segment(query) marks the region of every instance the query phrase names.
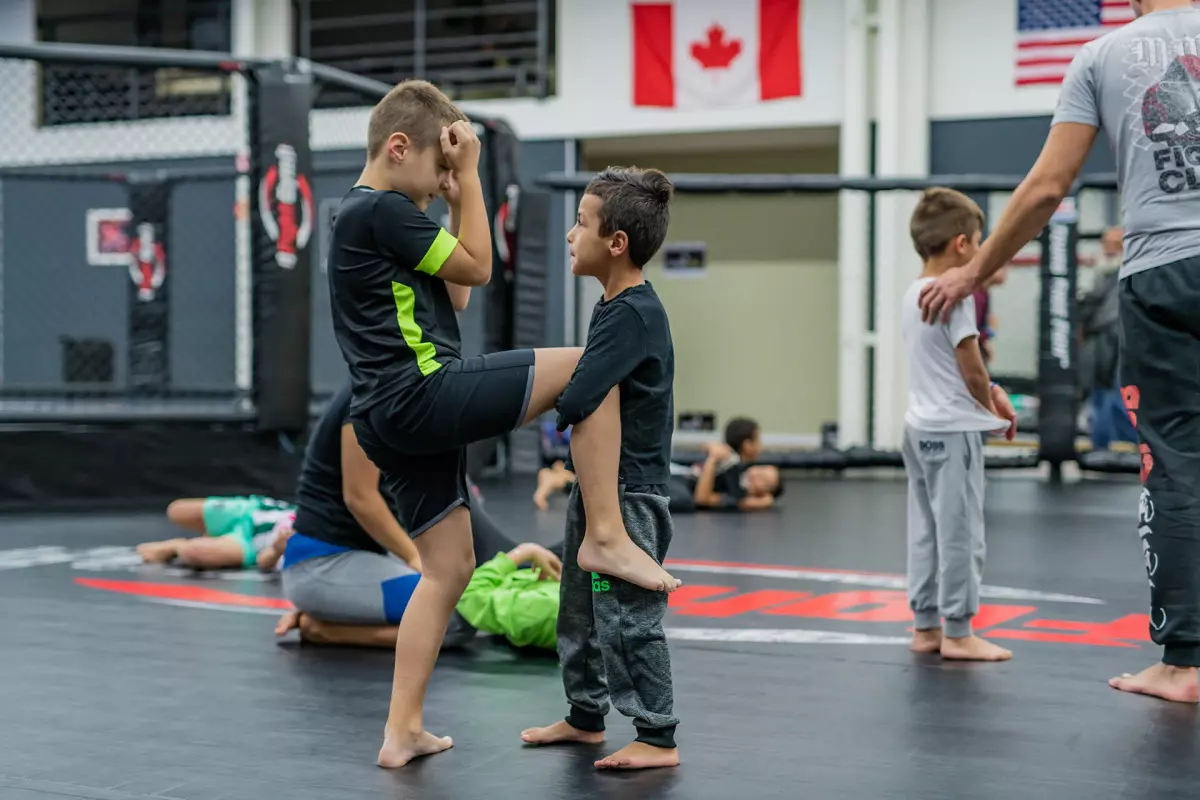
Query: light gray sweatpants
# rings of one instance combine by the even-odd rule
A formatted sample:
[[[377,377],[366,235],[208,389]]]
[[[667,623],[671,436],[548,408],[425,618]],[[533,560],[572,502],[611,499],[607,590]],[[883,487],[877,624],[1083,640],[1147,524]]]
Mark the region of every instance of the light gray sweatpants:
[[[980,588],[985,557],[983,437],[981,433],[936,433],[917,430],[906,426],[902,454],[908,477],[907,543],[908,547],[908,592],[917,630],[937,629],[944,618],[944,634],[952,639],[972,635],[971,619],[978,612]]]

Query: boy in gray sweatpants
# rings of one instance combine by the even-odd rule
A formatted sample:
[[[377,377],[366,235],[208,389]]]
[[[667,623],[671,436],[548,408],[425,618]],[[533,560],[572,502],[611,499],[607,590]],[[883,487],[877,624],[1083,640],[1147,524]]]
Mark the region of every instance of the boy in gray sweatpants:
[[[604,403],[620,403],[620,431],[614,430],[611,468],[617,472],[621,515],[630,539],[661,567],[673,534],[668,495],[673,417],[674,349],[666,311],[641,269],[664,242],[669,220],[670,181],[659,171],[613,168],[592,180],[580,201],[577,224],[568,235],[574,274],[595,276],[606,290],[593,312],[586,346],[572,379],[556,403],[559,431],[586,419]],[[662,626],[670,592],[679,585],[672,577],[664,591],[653,591],[579,566],[590,562],[583,496],[602,497],[594,474],[574,470],[577,478],[568,505],[557,637],[569,712],[563,722],[522,732],[524,742],[541,745],[565,742],[600,743],[604,738],[604,718],[611,702],[623,715],[634,719],[637,740],[595,764],[602,769],[638,769],[679,765],[669,652]]]
[[[979,248],[984,219],[980,207],[963,193],[935,187],[925,192],[911,218],[910,229],[915,248],[924,261],[923,273],[905,293],[901,317],[909,370],[909,399],[902,453],[908,477],[908,594],[915,621],[913,651],[939,654],[948,659],[995,661],[1011,659],[1011,652],[973,634],[971,620],[977,614],[985,553],[983,435],[1003,429],[1010,440],[1015,433],[1015,413],[1005,391],[991,383],[979,349],[973,297],[955,307],[948,321],[922,322],[918,300],[922,288],[948,270],[967,264]]]

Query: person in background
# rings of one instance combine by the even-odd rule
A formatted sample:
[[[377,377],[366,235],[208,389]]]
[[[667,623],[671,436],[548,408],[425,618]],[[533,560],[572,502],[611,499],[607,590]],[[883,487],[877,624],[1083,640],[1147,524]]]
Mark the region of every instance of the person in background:
[[[260,495],[226,497],[188,498],[174,500],[167,508],[168,519],[179,527],[195,532],[202,536],[142,543],[135,549],[145,563],[156,564],[172,563],[200,570],[255,568],[258,556],[276,540],[276,525],[294,515],[295,507],[289,503]]]
[[[395,648],[398,627],[421,576],[422,566],[418,553],[382,490],[380,471],[359,447],[350,415],[352,388],[348,380],[328,403],[309,438],[296,493],[298,506],[293,524],[260,562],[260,569],[272,569],[281,564],[283,591],[295,610],[284,615],[275,629],[279,637],[296,628],[305,642]],[[557,581],[561,573],[560,556],[534,543],[518,544],[502,533],[483,509],[478,489],[467,479],[473,499],[470,511],[475,562],[479,564],[446,630],[443,646],[458,644],[474,637],[476,629],[505,636],[515,644],[548,646],[545,631],[554,629],[558,594],[556,585],[549,589],[536,585],[546,577]],[[554,611],[546,605],[545,594],[554,594]],[[538,571],[518,569],[531,562]]]
[[[992,341],[996,334],[996,318],[990,307],[991,290],[1001,285],[1006,281],[1009,267],[1005,266],[988,280],[984,286],[974,291],[976,325],[979,332],[979,344],[985,365],[989,365],[994,357],[994,348]]]
[[[672,463],[669,484],[670,508],[673,513],[690,513],[698,510],[761,511],[773,508],[784,487],[778,466],[755,464],[762,452],[761,430],[757,421],[743,417],[730,420],[726,427],[723,441],[708,444],[706,460],[695,465]],[[559,460],[551,466],[539,470],[534,502],[540,510],[547,510],[551,494],[570,490],[575,481],[574,474]]]
[[[1124,405],[1118,379],[1118,356],[1120,340],[1119,311],[1119,275],[1123,251],[1123,230],[1119,227],[1109,227],[1101,238],[1102,258],[1095,268],[1097,272],[1091,289],[1079,300],[1080,370],[1081,389],[1089,395],[1091,444],[1097,450],[1107,449],[1112,442],[1136,442],[1137,436]]]

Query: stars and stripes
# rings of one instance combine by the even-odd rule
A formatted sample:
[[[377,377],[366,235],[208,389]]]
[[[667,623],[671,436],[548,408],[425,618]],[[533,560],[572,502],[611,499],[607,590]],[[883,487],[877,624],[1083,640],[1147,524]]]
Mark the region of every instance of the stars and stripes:
[[[1136,17],[1128,0],[1018,0],[1018,31],[1015,56],[1015,82],[1017,86],[1056,85],[1061,83],[1073,58],[1084,45],[1132,21]]]

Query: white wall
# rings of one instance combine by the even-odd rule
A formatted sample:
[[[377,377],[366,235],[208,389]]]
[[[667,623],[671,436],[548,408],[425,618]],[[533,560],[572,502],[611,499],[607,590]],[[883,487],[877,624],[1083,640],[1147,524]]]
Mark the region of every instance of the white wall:
[[[1014,82],[1017,15],[1017,0],[932,0],[930,116],[936,120],[952,119],[1046,115],[1053,112],[1059,91],[1057,86],[1017,87]]]
[[[792,129],[840,124],[843,115],[842,86],[845,20],[843,0],[802,0],[803,97],[711,112],[633,108],[632,100],[630,13],[627,0],[559,0],[557,95],[544,101],[522,99],[464,102],[467,112],[504,117],[527,140],[576,139],[696,132]],[[1056,87],[1015,87],[1013,78],[1017,0],[929,0],[929,113],[934,120],[1051,114],[1059,91]],[[35,127],[35,82],[27,63],[0,61],[0,95],[10,112],[0,124],[0,166],[146,157],[232,154],[241,142],[237,125],[227,118],[173,120],[44,131]],[[315,149],[357,148],[363,145],[368,108],[315,112],[311,119]],[[29,30],[32,0],[12,0],[4,5],[7,14],[23,9],[21,30]],[[749,3],[755,0],[727,0],[731,3]]]

